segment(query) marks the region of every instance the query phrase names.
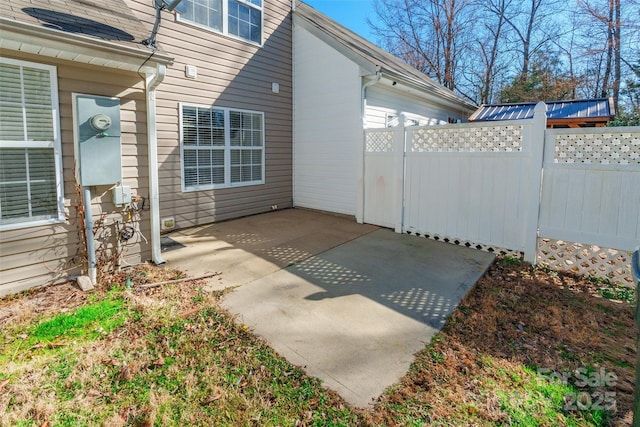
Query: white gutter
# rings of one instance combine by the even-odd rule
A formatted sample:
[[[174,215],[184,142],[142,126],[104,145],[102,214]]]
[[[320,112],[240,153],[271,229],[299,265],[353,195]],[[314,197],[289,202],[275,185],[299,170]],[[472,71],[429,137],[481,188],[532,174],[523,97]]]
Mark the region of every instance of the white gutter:
[[[364,222],[364,170],[364,160],[366,144],[364,131],[367,127],[365,118],[366,112],[366,104],[367,89],[380,81],[382,77],[380,67],[376,67],[376,75],[363,77],[363,78],[370,77],[371,79],[362,83],[361,94],[361,116],[362,132],[360,152],[360,158],[357,164],[356,176],[358,177],[357,191],[356,220],[359,224]]]
[[[149,58],[149,50],[133,42],[126,42],[118,43],[80,34],[76,34],[2,17],[0,15],[0,26],[2,33],[0,40],[0,48],[4,49],[22,51],[35,54],[55,57],[61,52],[73,54],[72,61],[85,63],[132,71],[137,71],[140,67],[140,63]],[[154,54],[152,61],[156,63],[170,65],[174,60],[164,52],[160,51]],[[151,61],[141,71],[150,72]]]
[[[161,264],[166,263],[161,254],[160,233],[159,193],[158,172],[157,137],[156,114],[156,97],[155,88],[165,79],[167,68],[162,64],[158,64],[155,72],[146,74],[146,99],[147,121],[148,151],[149,181],[149,196],[151,228],[152,261],[156,264]]]

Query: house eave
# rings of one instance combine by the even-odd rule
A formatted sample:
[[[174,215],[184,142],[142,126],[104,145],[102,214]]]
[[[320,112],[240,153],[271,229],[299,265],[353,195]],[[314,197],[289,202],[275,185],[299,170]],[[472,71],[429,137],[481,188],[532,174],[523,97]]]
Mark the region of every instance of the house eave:
[[[440,104],[449,107],[462,110],[470,114],[476,110],[477,106],[469,102],[465,101],[450,91],[442,89],[439,87],[430,85],[407,76],[397,74],[383,68],[381,70],[383,78],[382,82],[398,89],[404,91]]]
[[[134,46],[129,46],[83,35],[65,32],[11,19],[0,17],[0,49],[8,51],[15,51],[33,54],[124,70],[145,73],[153,72],[158,64],[169,65],[173,64],[173,58],[162,52],[157,51],[150,57],[152,50]]]
[[[322,30],[304,16],[294,12],[293,17],[293,23],[303,28],[316,37],[352,61],[360,67],[362,76],[373,74],[376,72],[376,65],[367,59],[356,53],[351,49]]]

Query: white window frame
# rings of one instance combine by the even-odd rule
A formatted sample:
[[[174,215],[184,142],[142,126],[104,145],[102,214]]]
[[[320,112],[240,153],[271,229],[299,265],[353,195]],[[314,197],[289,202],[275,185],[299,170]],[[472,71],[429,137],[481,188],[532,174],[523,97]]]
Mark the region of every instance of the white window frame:
[[[179,103],[180,152],[180,160],[181,182],[182,192],[188,192],[201,191],[215,189],[242,187],[248,186],[261,185],[265,184],[266,167],[265,156],[266,144],[265,127],[265,117],[264,112],[251,110],[187,103]],[[184,107],[193,108],[204,108],[212,110],[220,110],[224,112],[224,136],[225,140],[224,151],[224,184],[213,184],[190,186],[185,186],[184,161],[184,153],[185,149],[183,137],[184,133],[183,118],[183,111]],[[233,183],[231,180],[231,151],[235,149],[249,148],[251,147],[237,147],[231,145],[230,125],[230,112],[236,112],[258,114],[262,117],[261,121],[262,125],[261,133],[262,137],[261,154],[261,179],[257,180]]]
[[[49,72],[51,95],[53,137],[53,141],[0,141],[0,148],[53,148],[54,152],[54,168],[57,205],[57,215],[51,218],[31,220],[27,218],[23,221],[4,224],[0,224],[0,231],[19,229],[59,223],[65,221],[64,203],[62,153],[61,149],[60,120],[58,96],[57,75],[57,68],[54,66],[2,57],[0,57],[0,63],[45,70]],[[26,113],[24,109],[24,93],[23,96],[23,117],[24,125],[26,128]]]
[[[216,29],[184,18],[176,8],[176,21],[190,25],[235,39],[236,40],[242,41],[253,45],[262,47],[264,43],[264,0],[262,0],[262,7],[245,0],[221,0],[222,14],[222,31]],[[228,16],[229,18],[229,1],[236,1],[249,7],[260,11],[261,15],[261,28],[260,41],[257,42],[234,35],[229,33]]]

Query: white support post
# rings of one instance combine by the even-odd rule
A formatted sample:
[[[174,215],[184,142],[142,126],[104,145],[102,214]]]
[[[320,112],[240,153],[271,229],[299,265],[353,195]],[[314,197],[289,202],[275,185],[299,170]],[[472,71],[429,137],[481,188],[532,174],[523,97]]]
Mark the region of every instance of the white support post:
[[[530,177],[531,181],[530,185],[525,230],[525,240],[524,257],[525,261],[535,264],[537,255],[537,247],[539,216],[541,199],[542,177],[546,124],[546,112],[547,108],[545,103],[539,101],[534,110],[534,115],[531,132],[526,133],[530,140],[527,142],[530,150],[530,164],[531,172]]]
[[[365,204],[364,189],[365,184],[364,180],[365,168],[366,144],[367,134],[366,129],[362,129],[362,137],[358,143],[358,151],[359,155],[357,159],[356,166],[357,185],[356,192],[356,222],[360,224],[364,224],[364,202]]]
[[[394,181],[395,186],[394,191],[394,228],[396,233],[402,233],[403,223],[404,201],[404,178],[405,140],[406,135],[405,120],[406,118],[404,114],[399,114],[399,124],[395,129],[393,145],[394,162]]]

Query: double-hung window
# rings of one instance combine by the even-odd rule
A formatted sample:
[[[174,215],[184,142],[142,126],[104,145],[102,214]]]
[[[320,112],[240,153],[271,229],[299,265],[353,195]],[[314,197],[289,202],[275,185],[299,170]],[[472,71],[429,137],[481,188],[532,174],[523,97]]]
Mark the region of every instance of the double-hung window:
[[[261,45],[262,41],[263,17],[263,0],[183,0],[176,9],[180,21],[188,22],[228,35]]]
[[[61,153],[60,146],[56,67],[5,58],[0,58],[0,229],[7,229],[44,224],[64,219],[61,171]]]
[[[264,113],[224,108],[184,105],[180,105],[181,125],[182,173],[183,191],[190,191],[246,185],[264,184]]]

